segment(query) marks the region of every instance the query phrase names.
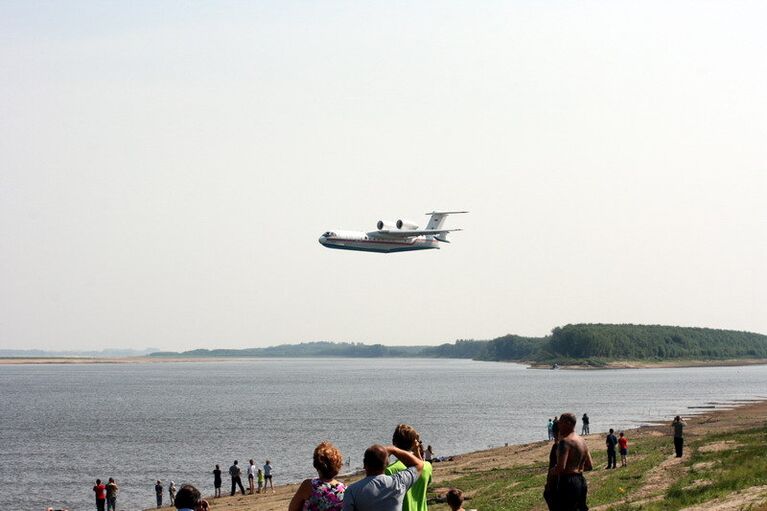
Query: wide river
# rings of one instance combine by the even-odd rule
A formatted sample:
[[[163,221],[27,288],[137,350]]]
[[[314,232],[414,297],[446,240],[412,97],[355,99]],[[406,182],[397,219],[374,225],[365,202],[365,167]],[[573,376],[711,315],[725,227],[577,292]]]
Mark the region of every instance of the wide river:
[[[532,370],[516,364],[424,359],[257,359],[241,361],[129,364],[0,366],[0,505],[3,509],[39,511],[49,506],[81,510],[94,509],[92,487],[96,478],[114,477],[119,485],[118,510],[135,510],[154,505],[154,481],[196,484],[207,494],[212,492],[212,469],[219,463],[224,473],[235,458],[245,470],[251,457],[261,466],[267,458],[273,462],[275,483],[281,484],[312,476],[311,456],[314,445],[327,438],[339,446],[352,469],[360,467],[364,449],[373,442],[389,442],[396,423],[412,423],[439,457],[502,445],[545,439],[547,419],[564,411],[590,414],[592,432],[626,428],[702,411],[693,407],[736,400],[764,398],[767,393],[767,366],[590,371]],[[224,492],[230,480],[224,475]]]

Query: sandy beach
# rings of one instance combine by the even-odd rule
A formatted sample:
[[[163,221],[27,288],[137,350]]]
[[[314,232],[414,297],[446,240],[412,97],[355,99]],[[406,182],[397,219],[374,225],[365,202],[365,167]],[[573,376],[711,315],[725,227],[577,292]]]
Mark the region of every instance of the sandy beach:
[[[478,472],[510,469],[531,464],[543,464],[547,460],[550,442],[541,441],[519,445],[513,445],[454,456],[452,461],[434,463],[433,481],[430,492],[431,498],[430,509],[441,510],[448,508],[438,500],[456,480]],[[741,431],[764,426],[767,421],[767,401],[758,401],[729,406],[687,418],[686,439],[687,444],[702,440],[705,445],[699,449],[717,450],[723,448],[723,442],[704,443],[708,437],[726,432]],[[675,479],[682,476],[687,469],[682,464],[690,455],[692,449],[688,448],[683,458],[667,457],[645,474],[639,488],[619,504],[632,503],[638,505],[644,500],[657,502],[660,494],[671,486]],[[232,497],[208,498],[213,510],[236,509],[242,511],[270,511],[285,510],[297,487],[296,483],[276,486],[274,493],[251,496],[236,495]],[[767,500],[767,487],[758,486],[749,491],[739,492],[701,508],[718,511],[735,510],[747,505],[760,505]],[[641,443],[642,439],[665,440],[671,445],[670,426],[665,424],[645,427],[625,431],[633,444]],[[602,466],[596,466],[594,471],[588,474],[591,494],[599,492],[601,476],[606,472]],[[587,441],[593,453],[601,453],[604,449],[604,433],[588,435]],[[358,474],[338,478],[349,484],[362,477]],[[526,509],[543,510],[545,505],[542,499]],[[593,506],[593,510],[606,511],[614,506]],[[307,477],[312,477],[314,473],[308,459],[307,464]],[[228,478],[224,477],[224,490],[229,482]],[[203,492],[207,494],[211,491],[207,488]]]
[[[201,358],[183,357],[150,357],[142,356],[140,357],[8,357],[0,358],[0,366],[5,365],[24,365],[47,364],[145,364],[179,362],[214,362],[233,361],[252,360],[252,358],[222,357]]]

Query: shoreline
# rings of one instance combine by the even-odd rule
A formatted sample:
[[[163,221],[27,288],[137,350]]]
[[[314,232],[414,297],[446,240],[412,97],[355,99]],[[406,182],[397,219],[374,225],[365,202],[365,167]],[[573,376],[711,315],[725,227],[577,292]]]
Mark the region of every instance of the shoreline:
[[[255,357],[209,357],[205,358],[179,357],[159,357],[138,356],[134,357],[0,357],[0,366],[5,365],[34,365],[57,364],[75,365],[80,364],[146,364],[163,363],[196,362],[239,361],[255,360]]]
[[[541,440],[522,444],[510,444],[499,447],[453,455],[452,460],[433,463],[433,481],[430,487],[430,509],[437,511],[448,510],[438,497],[445,493],[453,481],[470,477],[482,479],[483,475],[539,464],[544,472],[550,446],[550,441]],[[724,432],[745,430],[764,426],[767,421],[767,399],[742,401],[718,402],[714,409],[704,408],[690,409],[690,414],[683,416],[686,422],[685,439],[689,444],[684,457],[689,457],[693,443]],[[237,509],[241,511],[276,511],[286,509],[301,481],[276,485],[274,493],[229,496],[226,492],[222,497],[216,498],[206,495],[212,510]],[[670,416],[668,421],[661,424],[651,424],[624,430],[634,446],[648,439],[671,444]],[[593,455],[600,456],[604,448],[604,431],[584,436]],[[598,484],[598,477],[611,472],[599,466],[600,460],[596,458],[594,471],[587,474],[592,495],[592,479]],[[352,474],[339,475],[338,479],[348,485],[362,477],[362,470]],[[312,467],[308,463],[306,477],[314,477]],[[640,458],[641,454],[633,454],[630,448],[632,462]],[[471,503],[473,492],[467,492],[467,503]],[[531,509],[542,509],[543,499]],[[202,488],[202,493],[207,494],[210,488]],[[599,505],[593,509],[609,509]],[[662,463],[671,464],[673,458]],[[648,471],[647,480],[653,480]],[[670,481],[665,481],[666,486],[670,486]],[[170,510],[175,508],[166,506]]]
[[[317,357],[159,357],[138,356],[134,357],[0,357],[0,366],[6,365],[85,364],[155,364],[159,363],[220,362],[232,362],[297,359]],[[603,365],[567,364],[558,365],[556,369],[585,371],[594,370],[671,368],[718,367],[751,366],[756,365],[767,365],[767,359],[732,359],[730,360],[671,360],[663,361],[619,360],[607,362]],[[479,361],[481,362],[514,363],[526,366],[530,369],[541,370],[553,370],[552,364],[527,361]],[[442,358],[407,357],[406,359],[432,360],[437,361],[446,359]],[[335,358],[347,358],[355,361],[358,357],[321,357],[330,359]],[[470,359],[447,359],[448,360],[472,360]]]
[[[756,365],[767,365],[767,359],[731,359],[729,360],[682,360],[654,361],[632,360],[619,360],[607,362],[603,365],[599,366],[582,364],[566,364],[558,365],[557,369],[572,370],[598,370],[631,369],[674,368],[719,367],[751,366]],[[546,364],[530,362],[525,362],[529,369],[544,369],[553,370],[552,364]]]

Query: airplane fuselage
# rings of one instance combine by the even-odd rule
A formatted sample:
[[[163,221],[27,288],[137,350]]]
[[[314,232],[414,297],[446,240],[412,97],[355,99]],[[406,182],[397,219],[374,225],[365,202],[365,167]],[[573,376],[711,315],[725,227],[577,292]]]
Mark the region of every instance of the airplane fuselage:
[[[391,238],[381,235],[377,232],[341,231],[328,231],[319,238],[319,243],[327,248],[385,253],[432,249],[439,249],[439,242],[432,237],[423,236],[401,239]]]
[[[400,219],[395,222],[383,220],[379,220],[376,224],[378,230],[365,232],[359,231],[326,231],[319,239],[319,243],[325,247],[335,249],[387,253],[434,249],[440,249],[440,243],[449,243],[447,236],[450,232],[458,231],[462,229],[443,229],[442,226],[447,215],[465,213],[467,211],[434,211],[428,214],[430,218],[425,228],[419,229],[418,225],[412,221]]]

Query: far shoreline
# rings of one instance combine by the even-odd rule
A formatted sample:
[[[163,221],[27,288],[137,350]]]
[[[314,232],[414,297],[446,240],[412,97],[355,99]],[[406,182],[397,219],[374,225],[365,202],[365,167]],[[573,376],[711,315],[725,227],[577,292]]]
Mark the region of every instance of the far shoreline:
[[[574,364],[560,364],[555,368],[552,363],[529,362],[525,363],[530,369],[587,370],[643,369],[662,368],[684,368],[707,367],[725,367],[742,366],[767,365],[767,359],[723,359],[721,360],[671,360],[655,361],[633,360],[618,360],[606,362],[602,365]]]
[[[239,362],[257,360],[262,361],[266,360],[313,359],[319,358],[336,359],[341,358],[353,360],[362,359],[390,359],[395,358],[407,360],[415,359],[422,360],[473,360],[471,359],[427,357],[283,357],[168,357],[135,356],[131,357],[0,357],[0,366],[7,365],[38,365],[61,364],[69,365],[86,364],[144,364],[201,362],[205,363],[214,362]],[[629,369],[676,368],[721,367],[767,365],[767,359],[730,359],[728,360],[666,360],[658,361],[636,360],[616,360],[606,362],[602,365],[580,364],[559,364],[554,367],[554,362],[546,363],[530,361],[491,361],[479,360],[479,362],[489,362],[512,363],[523,365],[529,369],[544,370],[575,370],[579,371]]]

